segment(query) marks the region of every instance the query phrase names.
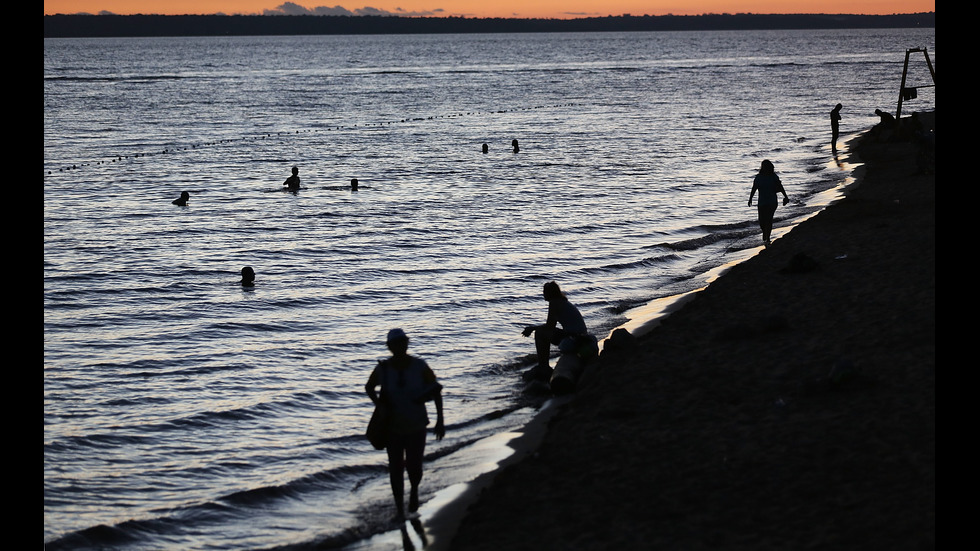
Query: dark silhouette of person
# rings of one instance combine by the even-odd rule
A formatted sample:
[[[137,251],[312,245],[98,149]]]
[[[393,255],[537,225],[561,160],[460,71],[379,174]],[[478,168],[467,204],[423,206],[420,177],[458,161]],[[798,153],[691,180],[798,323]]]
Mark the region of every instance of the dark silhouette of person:
[[[872,128],[869,134],[879,140],[887,141],[892,139],[896,134],[899,129],[895,118],[889,113],[876,108],[875,113],[879,118],[879,123]]]
[[[483,143],[482,146],[482,151],[484,154],[488,153],[488,145],[487,143]]]
[[[538,380],[546,382],[550,380],[553,369],[549,366],[550,348],[552,344],[564,350],[577,346],[580,339],[587,338],[589,334],[584,319],[578,309],[571,303],[555,281],[544,283],[543,296],[548,303],[547,319],[544,324],[525,327],[522,333],[526,338],[534,334],[537,359],[537,365],[523,375],[526,380]]]
[[[519,140],[516,139],[512,140],[513,151],[514,153],[518,153],[520,149],[519,146],[518,141]]]
[[[242,278],[241,281],[241,285],[249,287],[254,285],[255,273],[253,269],[249,266],[242,267],[241,274]]]
[[[839,135],[839,122],[841,119],[840,111],[843,107],[839,102],[830,113],[830,119],[832,131],[832,150],[835,154],[837,150],[837,142]]]
[[[189,198],[189,194],[187,191],[183,191],[178,199],[172,200],[172,204],[180,206],[186,206]]]
[[[353,178],[350,182],[351,190],[353,191],[357,191],[358,189],[359,184],[357,179]]]
[[[778,176],[775,172],[772,162],[768,160],[764,160],[757,175],[755,176],[748,203],[751,207],[754,194],[758,191],[758,217],[764,243],[767,248],[771,243],[770,239],[774,214],[778,205],[777,193],[782,193],[784,198],[783,205],[788,204],[789,199]]]
[[[298,167],[294,166],[292,169],[292,175],[286,179],[283,185],[288,187],[289,190],[298,190],[300,187],[300,179],[298,175]]]
[[[422,463],[429,419],[427,413],[425,403],[430,400],[435,403],[437,420],[433,431],[438,441],[445,435],[441,386],[437,381],[435,375],[424,360],[407,354],[409,339],[403,330],[397,328],[388,331],[386,343],[393,356],[379,362],[371,374],[365,386],[366,393],[375,404],[384,399],[389,408],[387,449],[390,482],[398,518],[404,520],[404,472],[407,471],[410,484],[409,513],[417,512],[419,504],[418,491],[423,472]],[[375,389],[381,386],[380,395]]]
[[[874,113],[880,117],[880,123],[887,125],[894,125],[896,120],[893,115],[887,112],[881,111],[880,109],[876,109]]]

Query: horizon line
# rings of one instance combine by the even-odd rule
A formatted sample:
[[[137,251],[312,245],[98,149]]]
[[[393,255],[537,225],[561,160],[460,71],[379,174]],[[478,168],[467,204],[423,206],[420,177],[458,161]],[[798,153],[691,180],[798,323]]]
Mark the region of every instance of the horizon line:
[[[302,14],[268,13],[231,14],[225,13],[193,14],[195,13],[177,14],[143,13],[129,14],[119,14],[107,11],[96,13],[85,12],[44,14],[44,17],[59,16],[90,16],[94,17],[107,16],[125,17],[142,16],[183,17],[187,16],[202,17],[218,16],[233,17],[237,16],[252,17],[388,17],[414,19],[497,19],[534,20],[599,19],[621,17],[698,17],[715,15],[728,16],[754,15],[759,16],[805,16],[803,15],[882,17],[927,14],[935,13],[935,11],[907,12],[885,14],[845,13],[802,12],[770,13],[741,12],[731,13],[726,12],[718,13],[711,12],[693,15],[676,15],[671,13],[658,15],[646,14],[637,15],[626,13],[618,15],[586,16],[572,16],[567,18],[549,17],[477,17],[462,15],[415,15],[385,14],[324,14],[306,13]]]

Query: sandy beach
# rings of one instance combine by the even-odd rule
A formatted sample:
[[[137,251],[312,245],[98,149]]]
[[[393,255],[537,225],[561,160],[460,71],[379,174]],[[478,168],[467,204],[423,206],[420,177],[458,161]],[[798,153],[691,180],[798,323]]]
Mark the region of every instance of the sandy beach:
[[[589,383],[555,408],[538,443],[518,450],[511,461],[483,483],[476,500],[466,509],[451,540],[437,543],[454,550],[763,549],[934,549],[935,538],[935,175],[918,165],[917,145],[867,133],[848,144],[848,162],[863,163],[846,197],[774,241],[771,246],[733,268],[650,331],[624,347],[607,346]],[[934,112],[918,114],[926,127],[934,130]],[[784,182],[792,199],[793,182]],[[745,181],[746,200],[752,182]]]

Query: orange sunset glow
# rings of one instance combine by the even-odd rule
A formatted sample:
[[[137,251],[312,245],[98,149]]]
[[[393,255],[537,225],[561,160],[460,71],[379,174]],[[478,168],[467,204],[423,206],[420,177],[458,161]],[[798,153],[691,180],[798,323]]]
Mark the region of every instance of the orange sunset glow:
[[[121,15],[144,14],[178,15],[183,14],[216,14],[239,15],[282,14],[430,16],[442,17],[457,16],[479,18],[489,17],[512,18],[549,18],[564,19],[628,14],[635,15],[690,15],[731,13],[780,14],[808,13],[878,15],[935,12],[935,0],[701,0],[574,0],[500,0],[489,2],[482,0],[299,0],[292,2],[277,0],[44,0],[44,14],[109,13]]]

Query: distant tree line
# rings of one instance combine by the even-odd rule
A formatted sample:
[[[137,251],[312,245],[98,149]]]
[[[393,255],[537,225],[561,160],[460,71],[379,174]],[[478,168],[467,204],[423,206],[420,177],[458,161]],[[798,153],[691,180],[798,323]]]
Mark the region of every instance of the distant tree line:
[[[862,28],[935,28],[935,12],[910,14],[878,15],[818,14],[710,14],[690,16],[634,16],[630,15],[569,19],[526,19],[439,17],[276,15],[97,15],[73,14],[44,16],[44,37],[248,36],[275,35],[383,34],[562,32],[720,30],[827,29]]]

